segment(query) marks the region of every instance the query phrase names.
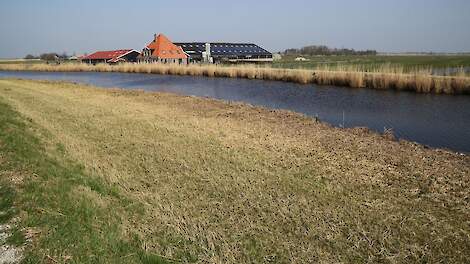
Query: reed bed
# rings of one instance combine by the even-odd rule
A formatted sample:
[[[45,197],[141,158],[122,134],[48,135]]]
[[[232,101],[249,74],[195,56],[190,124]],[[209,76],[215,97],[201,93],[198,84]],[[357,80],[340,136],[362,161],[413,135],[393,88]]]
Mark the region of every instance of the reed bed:
[[[380,65],[370,71],[356,65],[348,66],[324,66],[313,69],[291,69],[275,68],[264,66],[249,65],[229,66],[192,64],[188,65],[166,64],[127,64],[111,65],[105,64],[91,65],[78,63],[80,64],[63,64],[59,65],[39,64],[33,64],[29,65],[21,64],[0,65],[0,70],[23,71],[23,70],[34,71],[84,72],[113,72],[136,73],[145,73],[169,75],[182,75],[216,77],[239,78],[282,81],[304,84],[312,83],[322,85],[331,85],[357,88],[388,89],[412,91],[420,93],[451,94],[470,94],[470,78],[463,69],[452,76],[438,76],[432,74],[432,68],[422,68],[411,71],[406,71],[401,67],[393,66],[388,64]]]

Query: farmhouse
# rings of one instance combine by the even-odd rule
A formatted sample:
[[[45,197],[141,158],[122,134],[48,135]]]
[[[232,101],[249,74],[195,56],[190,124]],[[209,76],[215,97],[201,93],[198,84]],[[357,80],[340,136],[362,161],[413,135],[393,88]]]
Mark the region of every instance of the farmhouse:
[[[174,43],[181,47],[189,56],[191,62],[203,62],[214,63],[225,62],[234,63],[241,62],[264,63],[273,61],[273,55],[268,51],[253,43],[234,43],[216,42],[212,43],[204,42],[190,42],[184,43]]]
[[[182,48],[172,43],[167,37],[162,34],[157,35],[155,34],[153,39],[143,50],[141,54],[138,58],[139,63],[167,63],[188,64],[188,55],[184,52]]]
[[[80,58],[82,62],[93,64],[102,63],[107,63],[114,64],[122,62],[137,62],[137,57],[140,53],[138,51],[130,49],[126,49],[124,50],[101,51],[95,52],[91,54]]]
[[[185,42],[173,43],[163,34],[155,34],[153,40],[147,45],[143,49],[141,53],[135,50],[129,50],[99,51],[79,59],[83,62],[92,64],[103,63],[108,63],[113,64],[121,62],[160,63],[165,63],[188,64],[189,62],[198,63],[268,63],[273,61],[273,54],[265,49],[255,44],[251,43],[205,42]]]

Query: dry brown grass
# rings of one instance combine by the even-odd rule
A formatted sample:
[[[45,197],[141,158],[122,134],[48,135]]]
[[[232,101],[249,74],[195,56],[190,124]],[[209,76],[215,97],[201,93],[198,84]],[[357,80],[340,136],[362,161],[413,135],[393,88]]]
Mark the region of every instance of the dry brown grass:
[[[463,69],[454,76],[439,76],[431,75],[432,69],[426,69],[420,68],[415,71],[407,72],[402,68],[386,64],[367,72],[359,66],[337,66],[333,67],[325,66],[313,70],[303,69],[281,69],[251,65],[231,66],[204,65],[148,64],[124,64],[112,66],[105,64],[92,65],[82,64],[64,64],[58,65],[36,64],[6,64],[0,66],[0,70],[17,70],[78,72],[83,71],[108,72],[146,73],[161,74],[182,75],[237,78],[257,79],[294,82],[304,84],[313,83],[323,85],[331,85],[358,88],[389,89],[413,91],[421,93],[452,94],[470,94],[470,79],[466,74]]]
[[[291,112],[270,110],[238,104],[227,104],[219,101],[160,93],[97,89],[87,86],[59,83],[10,80],[0,80],[0,95],[19,111],[50,132],[56,141],[64,145],[67,153],[94,175],[98,175],[111,185],[119,186],[119,190],[133,202],[141,204],[144,214],[139,217],[130,217],[122,224],[130,233],[137,232],[146,243],[148,251],[170,258],[196,258],[198,262],[223,263],[269,262],[294,263],[383,262],[387,263],[438,262],[468,263],[470,219],[469,193],[470,183],[470,158],[445,151],[429,149],[407,142],[396,142],[362,129],[337,129]],[[217,66],[203,69],[215,72]]]

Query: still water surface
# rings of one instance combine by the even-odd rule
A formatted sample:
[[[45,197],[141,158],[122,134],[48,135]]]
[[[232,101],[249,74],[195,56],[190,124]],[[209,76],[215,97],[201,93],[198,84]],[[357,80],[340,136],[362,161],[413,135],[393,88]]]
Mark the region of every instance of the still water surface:
[[[366,89],[355,89],[342,87],[307,85],[270,81],[238,79],[183,76],[174,76],[147,74],[113,73],[96,73],[90,72],[70,73],[48,72],[12,72],[0,71],[0,78],[14,77],[15,78],[71,81],[105,87],[117,87],[127,89],[142,89],[150,91],[160,91],[243,102],[278,109],[286,109],[312,116],[317,116],[321,120],[336,126],[354,127],[361,126],[380,132],[391,128],[397,137],[435,147],[448,148],[456,151],[470,153],[470,96],[458,96],[423,94],[419,94],[407,92],[381,91]]]

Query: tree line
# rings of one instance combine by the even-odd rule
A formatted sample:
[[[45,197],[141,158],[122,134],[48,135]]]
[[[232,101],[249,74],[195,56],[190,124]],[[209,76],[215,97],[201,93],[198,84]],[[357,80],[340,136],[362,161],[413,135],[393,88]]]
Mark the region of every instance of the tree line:
[[[308,55],[312,56],[317,55],[377,55],[377,50],[358,50],[342,48],[341,49],[333,48],[329,48],[328,46],[320,45],[309,45],[311,46],[306,46],[299,49],[293,48],[284,50],[284,55]]]
[[[36,56],[29,54],[24,57],[24,59],[40,59],[46,61],[64,60],[68,59],[69,55],[65,52],[61,54],[55,53],[45,53],[41,54],[38,56]]]

